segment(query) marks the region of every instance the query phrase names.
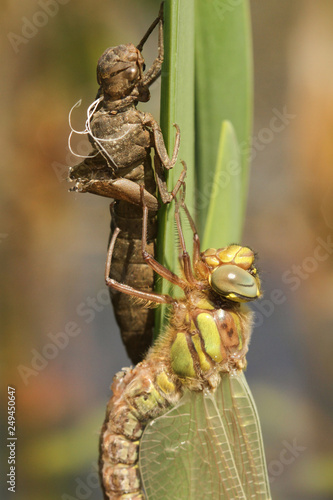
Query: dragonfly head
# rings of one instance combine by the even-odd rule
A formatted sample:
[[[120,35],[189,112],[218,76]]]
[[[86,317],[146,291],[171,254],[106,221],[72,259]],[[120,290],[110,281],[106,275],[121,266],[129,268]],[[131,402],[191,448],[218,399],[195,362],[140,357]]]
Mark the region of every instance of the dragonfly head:
[[[100,86],[102,87],[104,94],[113,100],[117,100],[129,95],[142,79],[145,66],[143,58],[140,51],[132,44],[126,44],[113,47],[107,49],[98,60],[97,71],[97,79]]]
[[[255,257],[253,252],[250,248],[237,245],[232,245],[218,250],[210,248],[201,254],[201,261],[206,269],[206,276],[210,285],[215,292],[229,300],[236,302],[245,302],[254,300],[261,296],[260,280],[254,262]]]

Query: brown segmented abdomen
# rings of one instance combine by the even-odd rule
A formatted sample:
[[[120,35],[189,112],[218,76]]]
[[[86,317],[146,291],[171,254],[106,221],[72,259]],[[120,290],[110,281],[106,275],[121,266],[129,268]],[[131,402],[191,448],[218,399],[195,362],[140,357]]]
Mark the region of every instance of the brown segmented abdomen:
[[[120,282],[145,291],[154,291],[154,272],[143,260],[141,246],[142,222],[142,209],[124,201],[117,201],[114,206],[113,216],[111,223],[111,234],[115,226],[122,229],[116,241],[112,263],[110,277]],[[135,365],[142,360],[152,342],[154,319],[154,310],[143,306],[142,301],[136,301],[129,295],[110,289],[110,293],[116,319],[121,331],[121,335],[129,357]],[[157,230],[156,213],[150,211],[148,239],[148,251],[153,255]]]
[[[154,272],[142,259],[142,208],[118,199],[114,204],[111,225],[111,235],[117,226],[121,231],[116,241],[112,263],[110,277],[120,282],[145,291],[154,291]],[[136,301],[130,296],[110,289],[111,298],[117,322],[120,328],[122,339],[125,345],[128,355],[134,364],[142,361],[152,342],[154,321],[154,310],[143,306],[142,301]],[[156,196],[156,186],[150,156],[147,156],[144,164],[137,167],[135,180],[132,171],[130,175],[138,184],[143,184],[148,192]],[[149,211],[147,242],[149,251],[154,255],[155,240],[157,235],[157,225],[156,212]]]
[[[114,160],[117,166],[115,177],[120,174],[123,179],[127,179],[144,186],[146,191],[156,197],[156,185],[150,157],[150,132],[142,126],[142,113],[131,106],[127,111],[120,112],[116,115],[111,115],[104,110],[98,111],[93,117],[91,123],[91,129],[95,137],[103,138],[103,146],[108,158]],[[121,230],[116,242],[110,277],[123,283],[145,291],[153,291],[154,285],[154,275],[152,269],[143,262],[141,246],[143,208],[123,200],[116,200],[113,206],[113,218],[111,224],[111,236],[116,226]],[[110,289],[111,298],[115,314],[128,355],[135,365],[142,360],[152,342],[154,318],[154,311],[145,307],[129,296]],[[154,255],[154,241],[157,235],[156,212],[150,211],[148,234],[149,251]],[[107,138],[115,139],[108,143]]]
[[[150,420],[165,412],[171,404],[161,390],[157,382],[159,375],[165,367],[163,363],[157,364],[145,361],[137,365],[134,369],[126,368],[116,374],[112,386],[113,394],[108,404],[105,420],[102,429],[100,443],[100,471],[104,494],[104,498],[108,500],[144,500],[145,497],[141,489],[141,482],[138,462],[139,458],[139,441],[146,425]],[[169,395],[175,400],[181,397],[181,392],[170,382],[174,390]]]

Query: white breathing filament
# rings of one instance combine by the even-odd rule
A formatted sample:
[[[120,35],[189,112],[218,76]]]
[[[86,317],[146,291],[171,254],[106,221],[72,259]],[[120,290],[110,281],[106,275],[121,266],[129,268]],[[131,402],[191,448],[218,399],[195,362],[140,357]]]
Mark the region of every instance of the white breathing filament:
[[[110,160],[116,169],[117,166],[113,159],[107,150],[103,147],[102,142],[111,142],[116,141],[125,137],[130,131],[130,126],[122,135],[112,138],[108,138],[104,139],[95,137],[92,132],[90,123],[91,119],[97,108],[99,104],[103,99],[103,95],[93,102],[90,105],[87,110],[87,119],[85,123],[85,129],[82,131],[75,130],[73,126],[72,127],[71,117],[73,110],[81,105],[82,101],[83,100],[79,100],[71,109],[69,113],[69,124],[71,131],[69,135],[68,142],[68,146],[71,153],[75,156],[81,158],[92,158],[97,156],[98,152],[95,154],[86,156],[75,153],[72,148],[71,143],[72,135],[75,133],[79,135],[85,135],[89,134],[94,140],[99,151],[106,160],[106,161]]]

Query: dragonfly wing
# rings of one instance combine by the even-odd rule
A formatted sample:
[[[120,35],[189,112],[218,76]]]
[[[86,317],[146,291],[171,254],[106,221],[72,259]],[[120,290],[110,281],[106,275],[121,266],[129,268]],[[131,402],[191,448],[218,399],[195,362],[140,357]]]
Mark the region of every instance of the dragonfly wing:
[[[253,401],[244,377],[239,375],[235,376],[223,375],[219,386],[215,393],[193,392],[188,391],[176,406],[147,425],[140,443],[140,471],[144,489],[148,500],[204,500],[208,499],[233,500],[247,500],[251,498],[266,500],[270,498],[267,484],[264,458],[259,424]]]
[[[220,410],[229,437],[229,441],[232,451],[240,479],[242,485],[247,499],[263,500],[267,500],[271,499],[262,438],[260,424],[255,404],[251,393],[243,373],[239,373],[230,375],[223,374],[221,383],[215,394],[215,400],[217,405]]]
[[[215,395],[188,391],[175,407],[160,417],[149,423],[144,432],[140,445],[140,471],[145,492],[148,500],[181,500],[232,499],[247,500],[240,481],[231,449],[227,430],[214,399]]]

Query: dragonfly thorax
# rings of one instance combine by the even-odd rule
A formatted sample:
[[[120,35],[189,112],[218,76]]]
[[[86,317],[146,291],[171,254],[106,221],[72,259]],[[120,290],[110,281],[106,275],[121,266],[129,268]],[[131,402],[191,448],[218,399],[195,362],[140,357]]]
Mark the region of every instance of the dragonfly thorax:
[[[167,359],[166,363],[170,368],[170,372],[179,377],[183,385],[200,391],[203,387],[214,388],[218,385],[220,373],[243,369],[246,365],[245,356],[248,350],[252,320],[252,313],[244,304],[233,304],[228,308],[223,308],[209,299],[198,298],[197,307],[181,308],[177,307],[171,323],[161,341],[164,346]]]

